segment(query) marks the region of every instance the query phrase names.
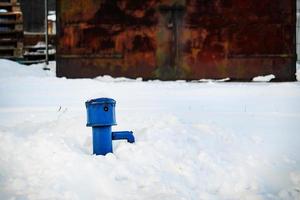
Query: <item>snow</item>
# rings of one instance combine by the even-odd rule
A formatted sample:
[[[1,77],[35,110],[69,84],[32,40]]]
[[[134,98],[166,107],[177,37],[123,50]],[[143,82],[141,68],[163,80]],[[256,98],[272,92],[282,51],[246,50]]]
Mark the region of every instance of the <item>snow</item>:
[[[300,81],[300,65],[298,62],[296,66],[297,68],[296,75],[297,81]]]
[[[253,80],[255,82],[268,82],[275,78],[276,77],[272,74],[269,75],[261,76],[254,77]]]
[[[48,67],[51,67],[52,71],[46,71],[42,70],[44,66],[43,64],[33,65],[29,66],[23,65],[21,65],[15,62],[8,60],[0,59],[0,69],[1,71],[0,76],[1,82],[3,82],[3,80],[12,79],[24,78],[33,77],[37,77],[39,78],[44,77],[55,76],[55,64],[54,62],[50,62],[50,66]],[[7,84],[5,83],[3,83],[3,84]]]
[[[223,79],[219,79],[215,80],[209,79],[200,79],[199,82],[223,82],[230,81],[230,78],[225,78]]]
[[[55,21],[56,21],[56,12],[54,11],[49,11],[48,14],[48,20]]]
[[[0,13],[7,13],[7,10],[5,9],[0,9]]]
[[[46,45],[44,41],[40,41],[38,42],[32,47],[37,48],[45,48],[46,46]]]
[[[24,66],[10,61],[0,60],[0,116],[0,199],[127,199],[187,199],[191,200],[248,199],[254,200],[265,199],[275,200],[279,199],[296,200],[300,199],[300,158],[299,149],[300,139],[299,135],[300,125],[300,82],[276,83],[254,83],[210,82],[206,83],[178,81],[144,81],[140,78],[136,79],[116,78],[105,76],[92,79],[68,79],[55,77],[55,63],[51,63],[49,72],[42,70],[43,65]],[[91,128],[86,126],[86,114],[84,102],[89,99],[104,96],[112,97],[117,101],[116,112],[118,125],[113,127],[114,130],[133,130],[136,140],[136,144],[130,144],[125,141],[114,141],[114,154],[99,156],[91,155]]]

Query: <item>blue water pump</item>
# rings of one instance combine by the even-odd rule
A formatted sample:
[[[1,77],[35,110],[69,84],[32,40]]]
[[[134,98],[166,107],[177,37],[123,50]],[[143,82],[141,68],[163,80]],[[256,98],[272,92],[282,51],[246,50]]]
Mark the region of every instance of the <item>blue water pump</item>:
[[[92,127],[93,137],[93,154],[100,155],[104,155],[108,153],[113,153],[112,144],[112,140],[119,140],[126,139],[130,143],[134,143],[135,141],[132,131],[128,131],[112,132],[111,127],[114,125],[116,125],[115,110],[116,101],[110,98],[99,98],[90,100],[85,103],[87,111],[87,126]]]

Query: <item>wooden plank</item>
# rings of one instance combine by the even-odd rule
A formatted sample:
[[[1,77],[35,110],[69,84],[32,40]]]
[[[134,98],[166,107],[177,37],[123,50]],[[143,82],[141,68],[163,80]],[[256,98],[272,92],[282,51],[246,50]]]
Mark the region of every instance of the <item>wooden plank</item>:
[[[16,57],[12,56],[4,56],[0,55],[0,58],[3,59],[14,59]]]
[[[6,12],[20,12],[21,10],[20,4],[18,3],[1,2],[0,2],[0,9],[4,9],[8,11]]]
[[[3,34],[9,34],[20,33],[24,32],[21,30],[2,30],[4,31],[0,31],[0,35]]]
[[[24,64],[36,64],[45,62],[45,59],[41,59],[37,60],[23,60],[19,61],[19,63]]]
[[[0,12],[0,16],[5,16],[18,15],[22,15],[22,12],[17,12],[19,11],[15,12]]]
[[[0,0],[2,4],[3,3],[9,3],[14,4],[19,3],[18,0]]]
[[[0,2],[0,7],[4,7],[13,6],[20,6],[20,3],[4,2]]]
[[[23,49],[21,48],[9,48],[5,49],[1,47],[0,50],[0,58],[3,57],[11,56],[12,57],[18,57],[18,58],[23,56]]]
[[[23,37],[21,36],[17,36],[17,37],[14,35],[10,35],[4,36],[6,35],[1,35],[0,40],[1,45],[3,43],[11,43],[15,42],[14,43],[18,42],[23,43]]]
[[[23,24],[7,24],[3,25],[3,23],[0,27],[0,32],[14,31],[12,30],[22,32],[23,30]]]
[[[19,41],[15,38],[0,38],[0,43],[11,42],[16,42]]]
[[[0,49],[4,50],[7,49],[15,49],[15,48],[19,49],[23,49],[24,45],[23,42],[20,42],[16,40],[8,41],[4,41],[4,42],[0,40]]]
[[[20,20],[12,20],[0,19],[0,24],[22,24],[24,23]]]
[[[23,56],[23,16],[21,11],[20,4],[17,0],[10,0],[6,1],[2,0],[0,3],[0,9],[4,9],[8,12],[1,12],[0,15],[0,57],[3,58],[11,59],[22,58]]]
[[[1,44],[0,48],[0,52],[2,50],[13,50],[17,47],[13,46],[2,46]]]
[[[3,22],[7,21],[11,21],[22,22],[23,20],[23,16],[21,12],[11,12],[1,13],[0,11],[0,21],[4,21]]]
[[[10,4],[11,3],[15,4],[18,3],[18,0],[10,0]]]

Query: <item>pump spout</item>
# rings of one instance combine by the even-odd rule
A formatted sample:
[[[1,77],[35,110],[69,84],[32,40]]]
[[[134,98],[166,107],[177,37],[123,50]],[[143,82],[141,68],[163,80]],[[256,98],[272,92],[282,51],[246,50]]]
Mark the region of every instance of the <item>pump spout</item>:
[[[121,140],[125,139],[128,141],[126,142],[133,143],[135,142],[135,137],[134,139],[133,132],[131,131],[120,131],[116,132],[112,132],[112,140]]]

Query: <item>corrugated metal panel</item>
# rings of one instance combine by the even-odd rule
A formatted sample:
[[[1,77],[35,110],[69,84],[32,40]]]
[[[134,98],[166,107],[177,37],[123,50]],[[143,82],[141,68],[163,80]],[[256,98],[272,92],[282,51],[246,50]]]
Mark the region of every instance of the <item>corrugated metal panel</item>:
[[[113,76],[142,77],[146,79],[152,79],[156,78],[164,80],[184,79],[188,80],[206,78],[224,78],[229,77],[234,80],[250,80],[257,75],[274,74],[278,80],[295,80],[296,43],[295,39],[296,13],[296,4],[294,0],[188,0],[184,1],[152,0],[141,1],[137,0],[61,0],[57,2],[58,26],[57,75],[74,78],[79,77],[94,77],[100,75],[109,74]]]

